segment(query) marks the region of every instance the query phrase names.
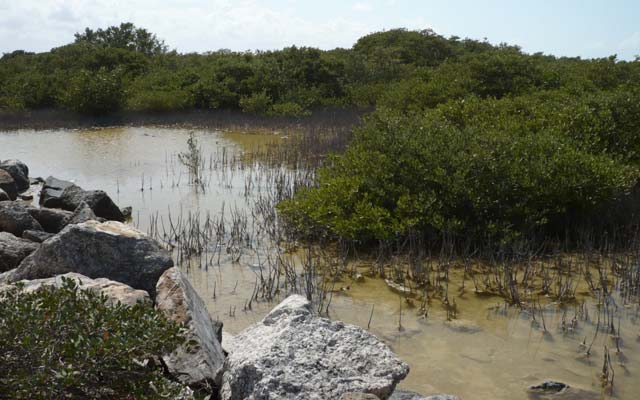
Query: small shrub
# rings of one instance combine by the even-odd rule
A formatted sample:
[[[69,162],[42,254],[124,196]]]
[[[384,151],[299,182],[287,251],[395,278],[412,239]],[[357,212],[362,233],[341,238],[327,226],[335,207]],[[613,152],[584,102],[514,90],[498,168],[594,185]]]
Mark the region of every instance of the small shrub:
[[[32,293],[26,293],[17,288],[0,293],[0,398],[27,399],[147,399],[163,398],[176,394],[178,387],[163,377],[161,369],[153,364],[152,358],[172,351],[185,341],[180,327],[149,306],[140,303],[132,307],[107,304],[107,298],[89,291],[81,291],[73,280],[65,279],[61,289],[48,288]]]

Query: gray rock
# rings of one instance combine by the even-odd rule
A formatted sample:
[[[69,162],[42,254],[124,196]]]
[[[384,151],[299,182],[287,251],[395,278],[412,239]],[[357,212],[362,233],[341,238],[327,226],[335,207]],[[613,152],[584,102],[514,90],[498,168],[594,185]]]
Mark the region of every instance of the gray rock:
[[[122,215],[126,218],[126,219],[131,218],[132,214],[132,207],[130,206],[126,206],[128,207],[123,207],[121,210]]]
[[[4,170],[10,174],[15,182],[17,189],[20,192],[28,189],[30,185],[30,182],[28,177],[29,171],[28,167],[25,164],[18,160],[4,160],[0,165],[0,170]]]
[[[408,365],[396,357],[392,351],[377,338],[359,327],[315,316],[310,303],[302,296],[294,295],[286,299],[274,309],[259,323],[248,328],[235,337],[233,349],[226,360],[221,389],[221,400],[255,399],[339,399],[341,395],[352,392],[371,393],[385,400],[393,392],[395,385],[409,373]]]
[[[58,233],[67,225],[67,221],[73,216],[73,212],[58,209],[48,208],[42,208],[30,207],[28,210],[30,214],[42,227],[46,232],[53,233]]]
[[[69,187],[74,186],[74,183],[67,181],[58,179],[54,177],[50,176],[44,181],[40,196],[40,205],[44,207],[51,208],[62,208],[62,202],[61,197],[65,189]]]
[[[396,390],[391,396],[388,400],[460,400],[460,398],[456,396],[444,394],[440,394],[425,396],[416,392],[409,391],[405,390]]]
[[[597,400],[602,398],[600,393],[595,391],[578,388],[558,381],[549,380],[537,385],[530,386],[527,391],[529,399],[534,400]]]
[[[7,193],[1,188],[0,189],[0,201],[11,201],[11,199]]]
[[[77,224],[85,222],[92,220],[96,220],[97,218],[92,209],[88,206],[87,202],[82,201],[74,211],[72,215],[69,219],[65,220],[65,225],[72,224]]]
[[[19,238],[10,233],[4,232],[0,232],[0,272],[4,272],[12,269],[18,266],[23,259],[36,250],[39,246],[38,244],[25,239]]]
[[[17,187],[13,178],[9,173],[5,171],[0,169],[0,189],[8,196],[11,201],[16,200],[18,195],[18,191]]]
[[[136,290],[127,285],[104,278],[92,279],[77,273],[69,273],[48,278],[32,280],[24,280],[17,282],[23,285],[23,291],[29,293],[41,290],[46,287],[53,287],[60,288],[63,284],[63,278],[75,280],[80,290],[89,290],[99,294],[104,294],[107,298],[109,304],[114,304],[120,303],[128,306],[132,306],[139,302],[151,304],[149,294],[143,290]],[[12,285],[4,285],[5,288]]]
[[[212,320],[203,301],[189,282],[186,276],[177,268],[173,267],[165,271],[160,278],[156,286],[156,308],[164,313],[170,319],[187,327],[187,339],[195,344],[189,346],[183,345],[170,354],[162,357],[170,373],[182,383],[188,385],[193,388],[204,389],[211,393],[221,371],[225,357],[218,336],[218,331],[221,331],[221,324],[215,324]]]
[[[234,350],[235,340],[235,335],[223,330],[221,330],[221,339],[220,341],[222,348],[226,355],[230,354]]]
[[[376,396],[372,394],[364,393],[344,393],[340,398],[340,400],[379,400],[379,397]]]
[[[36,243],[41,243],[50,238],[54,236],[54,234],[42,231],[37,231],[27,230],[23,232],[22,237],[24,239],[29,240]]]
[[[61,198],[63,203],[63,209],[71,210],[75,210],[82,202],[86,202],[93,211],[96,216],[115,221],[124,222],[125,218],[119,208],[105,192],[101,190],[84,190],[78,186],[74,186],[67,188],[63,193]]]
[[[569,385],[560,382],[554,381],[545,381],[540,384],[531,386],[527,389],[531,392],[546,393],[558,393],[569,388]]]
[[[154,295],[156,283],[164,271],[174,265],[169,253],[156,242],[145,234],[127,225],[113,221],[102,223],[95,221],[89,221],[81,224],[69,225],[61,232],[43,243],[40,248],[22,261],[18,268],[0,275],[0,282],[12,282],[25,279],[31,280],[51,277],[69,272],[77,272],[93,279],[102,277],[124,283],[136,289],[142,289]]]
[[[96,216],[115,221],[123,222],[125,219],[121,211],[104,191],[98,190],[85,190],[71,182],[58,179],[50,176],[46,179],[41,192],[40,199],[40,204],[45,207],[52,208],[59,208],[70,211],[74,211],[82,202],[86,202],[93,211]]]
[[[7,202],[0,202],[0,232],[8,232],[20,238],[25,230],[43,230],[42,226],[33,218],[29,212],[30,206],[24,202],[18,201]]]

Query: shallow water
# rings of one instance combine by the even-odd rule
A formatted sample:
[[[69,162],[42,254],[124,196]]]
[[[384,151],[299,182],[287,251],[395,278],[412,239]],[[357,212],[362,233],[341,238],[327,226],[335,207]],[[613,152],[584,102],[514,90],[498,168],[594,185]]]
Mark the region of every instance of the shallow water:
[[[640,394],[640,332],[638,304],[617,305],[622,340],[621,353],[617,355],[613,339],[602,331],[594,338],[597,310],[592,301],[588,304],[589,318],[579,318],[575,331],[565,333],[561,328],[562,309],[550,304],[545,307],[545,323],[549,333],[531,322],[531,315],[518,309],[505,307],[498,297],[478,297],[468,288],[462,295],[453,278],[449,293],[454,293],[459,312],[456,320],[447,323],[445,310],[437,300],[431,304],[428,318],[421,317],[380,279],[366,277],[362,283],[345,278],[336,285],[346,289],[333,294],[329,316],[367,328],[371,317],[370,330],[390,345],[399,356],[410,364],[411,373],[400,386],[426,394],[445,392],[458,395],[465,399],[527,399],[526,387],[546,379],[558,380],[593,393],[594,398],[612,398],[602,395],[598,375],[601,371],[605,344],[610,350],[615,369],[614,398],[636,400]],[[177,161],[175,153],[186,150],[187,130],[152,128],[116,128],[86,131],[74,130],[0,132],[0,159],[17,158],[29,165],[31,177],[52,175],[75,182],[86,189],[104,189],[121,206],[133,206],[133,223],[145,232],[150,228],[152,217],[156,217],[166,224],[170,213],[174,218],[192,212],[220,214],[222,207],[246,211],[251,198],[246,196],[245,186],[249,174],[256,174],[256,170],[242,169],[224,172],[215,169],[208,175],[211,180],[203,194],[190,186],[187,172]],[[259,251],[245,253],[237,264],[223,253],[220,264],[206,268],[191,267],[186,271],[214,317],[221,319],[229,332],[236,333],[250,324],[260,320],[274,304],[254,303],[251,311],[242,309],[255,288],[256,271],[248,266],[256,262]],[[226,133],[211,131],[194,131],[205,155],[211,162],[283,139],[278,135]],[[590,358],[584,358],[579,348],[585,338],[587,343],[594,342]],[[570,318],[576,312],[570,306],[566,311]],[[577,398],[590,398],[582,392]]]

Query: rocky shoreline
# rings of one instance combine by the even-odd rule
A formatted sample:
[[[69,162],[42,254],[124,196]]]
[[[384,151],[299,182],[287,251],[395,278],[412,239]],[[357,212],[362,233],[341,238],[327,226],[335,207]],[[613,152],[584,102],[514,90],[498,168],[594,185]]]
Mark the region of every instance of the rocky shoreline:
[[[213,321],[204,303],[183,273],[173,265],[170,253],[157,242],[124,222],[131,209],[120,209],[104,191],[86,190],[72,183],[51,177],[30,179],[28,167],[17,159],[0,162],[0,292],[20,284],[24,291],[36,291],[48,286],[61,287],[65,278],[76,280],[80,289],[102,293],[113,303],[131,305],[142,302],[161,311],[170,319],[186,327],[189,346],[182,346],[162,358],[170,379],[185,386],[186,399],[198,393],[225,400],[248,399],[341,399],[454,400],[458,397],[445,395],[426,396],[394,389],[409,372],[409,366],[395,355],[390,348],[373,335],[359,327],[317,316],[306,298],[295,294],[286,298],[259,322],[234,337],[222,332],[222,321]],[[29,203],[35,198],[40,206]]]

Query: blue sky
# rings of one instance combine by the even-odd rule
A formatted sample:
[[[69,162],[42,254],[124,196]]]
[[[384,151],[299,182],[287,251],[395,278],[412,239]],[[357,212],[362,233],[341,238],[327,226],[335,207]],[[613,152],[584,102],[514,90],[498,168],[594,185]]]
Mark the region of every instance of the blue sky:
[[[204,51],[225,48],[236,50],[271,49],[293,45],[325,48],[349,47],[361,36],[371,32],[398,27],[413,29],[431,28],[442,35],[487,39],[493,43],[519,44],[526,52],[541,52],[563,56],[605,57],[616,53],[620,59],[632,59],[640,53],[640,0],[543,0],[519,1],[491,0],[485,1],[403,0],[368,0],[350,1],[328,0],[303,1],[299,0],[162,0],[0,0],[0,53],[20,49],[34,51],[45,51],[73,40],[73,34],[87,26],[98,28],[130,21],[155,33],[180,52]]]

